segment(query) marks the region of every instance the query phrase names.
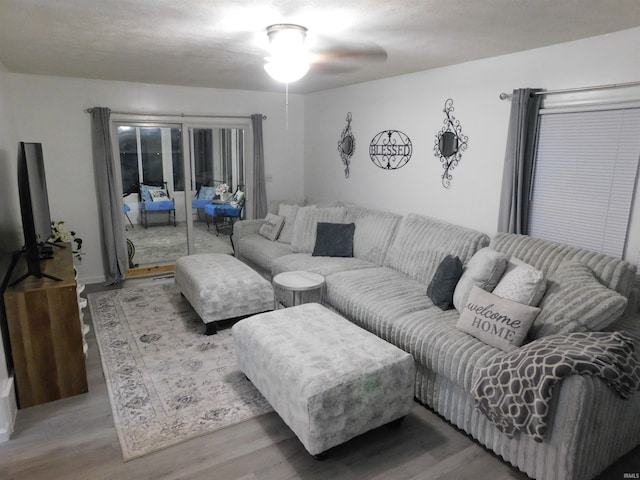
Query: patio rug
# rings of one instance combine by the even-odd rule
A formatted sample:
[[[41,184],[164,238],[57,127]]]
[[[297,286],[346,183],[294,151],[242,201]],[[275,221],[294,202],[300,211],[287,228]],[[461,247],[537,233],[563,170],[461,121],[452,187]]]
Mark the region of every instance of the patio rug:
[[[88,299],[112,409],[115,426],[125,461],[138,457],[252,418],[272,410],[269,404],[239,370],[230,329],[221,329],[217,335],[203,336],[204,326],[188,302],[183,298],[173,284],[164,284],[141,288],[129,288],[89,294]]]

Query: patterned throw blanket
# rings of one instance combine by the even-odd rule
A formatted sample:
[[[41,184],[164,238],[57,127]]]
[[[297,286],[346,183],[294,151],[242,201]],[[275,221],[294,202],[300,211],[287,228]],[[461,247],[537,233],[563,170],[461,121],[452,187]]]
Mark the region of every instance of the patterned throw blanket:
[[[547,428],[547,417],[554,385],[567,376],[573,374],[598,376],[614,388],[622,398],[629,398],[640,386],[640,363],[634,351],[633,339],[620,332],[589,332],[553,335],[539,339],[495,360],[480,370],[472,391],[478,409],[483,413],[503,432],[511,438],[517,430],[531,436],[538,442],[542,442]]]

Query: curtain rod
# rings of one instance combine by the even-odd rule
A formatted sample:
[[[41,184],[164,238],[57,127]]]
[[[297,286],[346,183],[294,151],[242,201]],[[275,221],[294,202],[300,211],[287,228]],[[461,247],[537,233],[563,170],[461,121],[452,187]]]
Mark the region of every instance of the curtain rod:
[[[609,89],[629,87],[640,86],[640,81],[636,81],[634,82],[623,83],[617,84],[611,84],[595,86],[581,87],[544,91],[533,92],[531,95],[547,95],[587,91]],[[505,93],[501,93],[499,96],[500,100],[511,99],[513,95]]]
[[[167,117],[175,117],[212,118],[239,118],[248,119],[252,117],[249,115],[215,115],[195,114],[173,113],[145,113],[137,112],[115,111],[111,111],[112,114],[114,114],[144,116]],[[89,108],[85,109],[85,113],[92,113],[93,108]],[[263,120],[267,119],[267,115],[262,115]]]

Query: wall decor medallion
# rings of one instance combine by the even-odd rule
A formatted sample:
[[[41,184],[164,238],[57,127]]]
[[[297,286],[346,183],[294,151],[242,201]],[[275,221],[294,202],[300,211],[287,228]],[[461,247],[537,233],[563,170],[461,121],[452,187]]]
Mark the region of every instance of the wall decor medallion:
[[[397,130],[385,130],[375,135],[371,141],[369,149],[370,157],[374,164],[380,168],[387,170],[393,170],[401,168],[408,163],[412,155],[412,142],[406,134]]]
[[[459,121],[451,114],[454,110],[452,99],[447,99],[443,111],[446,115],[443,126],[436,136],[434,148],[435,156],[440,158],[444,172],[442,176],[442,183],[445,188],[449,188],[451,184],[452,178],[451,172],[458,164],[462,156],[462,152],[466,150],[468,145],[468,137],[462,134],[462,128]]]
[[[337,147],[344,165],[345,165],[345,177],[349,179],[349,170],[350,160],[355,150],[356,143],[351,128],[352,115],[349,111],[346,116],[347,126],[342,131],[340,139]]]

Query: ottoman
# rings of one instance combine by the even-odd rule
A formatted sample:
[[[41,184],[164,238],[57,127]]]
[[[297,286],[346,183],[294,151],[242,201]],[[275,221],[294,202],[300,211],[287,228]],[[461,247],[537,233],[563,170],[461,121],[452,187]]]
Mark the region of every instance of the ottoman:
[[[381,425],[403,418],[412,408],[414,395],[415,365],[411,355],[377,337],[317,303],[311,303],[257,315],[242,320],[231,327],[240,369],[247,376],[296,435],[309,453],[317,457],[330,448]]]
[[[232,256],[224,254],[197,254],[179,258],[175,264],[175,283],[182,294],[189,302],[205,324],[207,336],[217,332],[216,322],[223,320],[233,319],[271,310],[274,304],[274,293],[270,282],[241,261]]]

